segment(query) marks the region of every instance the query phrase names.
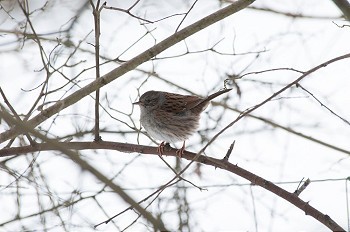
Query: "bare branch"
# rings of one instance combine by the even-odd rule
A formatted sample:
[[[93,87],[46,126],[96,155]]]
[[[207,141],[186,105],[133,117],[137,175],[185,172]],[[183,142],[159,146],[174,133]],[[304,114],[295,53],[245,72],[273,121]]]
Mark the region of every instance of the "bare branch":
[[[335,4],[340,10],[343,14],[345,19],[348,19],[346,20],[350,21],[350,5],[349,1],[345,0],[332,0]]]
[[[350,53],[347,54],[343,55],[342,55],[327,61],[307,71],[302,75],[294,81],[284,87],[260,103],[246,110],[233,121],[224,128],[212,138],[202,150],[204,151],[217,137],[225,131],[232,126],[246,115],[250,113],[264,105],[268,102],[273,99],[280,94],[293,86],[312,73],[333,63],[341,60],[350,58]]]
[[[157,55],[168,48],[193,34],[243,9],[255,1],[256,0],[241,0],[235,2],[228,6],[215,12],[208,16],[194,23],[183,29],[154,46],[113,70],[79,90],[70,95],[52,106],[44,110],[33,118],[27,122],[35,127],[61,110],[77,102],[82,98],[86,96],[121,76]],[[1,143],[16,136],[19,132],[15,129],[11,129],[0,134],[0,143]]]
[[[306,92],[319,103],[320,103],[321,106],[327,109],[330,113],[334,115],[340,119],[348,125],[350,125],[350,122],[348,120],[336,113],[323,103],[313,94],[298,83],[295,85],[299,88],[300,88]]]
[[[308,179],[304,181],[304,183],[295,190],[293,194],[296,194],[294,195],[298,196],[300,195],[302,191],[304,191],[311,182],[309,178]]]
[[[77,152],[74,152],[67,148],[67,143],[60,143],[55,140],[50,139],[33,129],[33,126],[28,123],[29,122],[24,122],[14,119],[10,114],[3,110],[0,110],[0,115],[7,123],[14,124],[22,130],[32,134],[36,137],[40,139],[50,145],[52,149],[58,150],[69,157],[73,161],[77,163],[83,169],[88,171],[99,180],[107,185],[125,201],[131,205],[135,209],[152,224],[154,228],[162,231],[166,231],[165,227],[162,221],[159,219],[154,218],[152,214],[147,211],[127,194],[122,188],[114,183],[107,177],[100,172],[87,162],[81,158]],[[3,107],[0,103],[1,108],[3,109]]]
[[[104,7],[105,3],[100,7],[100,0],[97,1],[97,3],[96,8],[92,0],[90,0],[90,5],[91,3],[94,18],[95,32],[95,61],[96,79],[97,81],[100,77],[100,64],[99,60],[100,56],[100,34],[101,36],[100,27],[100,13]],[[100,89],[96,89],[95,106],[95,125],[94,132],[95,136],[94,141],[99,142],[97,141],[101,141],[101,137],[99,132],[100,128],[99,123],[99,108],[100,102],[99,104],[100,98]]]
[[[310,215],[333,231],[344,231],[341,227],[327,215],[323,214],[306,202],[300,199],[296,194],[288,192],[269,181],[258,176],[236,165],[230,163],[224,159],[217,159],[207,156],[199,155],[191,152],[185,151],[181,158],[189,160],[192,162],[197,162],[226,170],[250,181],[252,184],[257,185],[273,193],[291,203],[306,213],[306,215]],[[131,152],[135,152],[145,154],[158,155],[157,147],[144,146],[132,144],[110,142],[102,141],[98,143],[92,142],[78,142],[62,143],[54,141],[56,145],[49,143],[38,144],[36,147],[29,147],[9,148],[0,150],[0,156],[6,156],[10,154],[34,152],[34,151],[55,150],[59,147],[63,147],[66,149],[80,150],[91,149],[108,149],[120,151],[128,153]],[[170,148],[165,150],[164,151],[164,155],[171,156],[177,156],[176,151],[178,149]],[[187,169],[187,166],[173,178],[163,186],[167,186]],[[153,194],[156,194],[164,188],[161,188]]]

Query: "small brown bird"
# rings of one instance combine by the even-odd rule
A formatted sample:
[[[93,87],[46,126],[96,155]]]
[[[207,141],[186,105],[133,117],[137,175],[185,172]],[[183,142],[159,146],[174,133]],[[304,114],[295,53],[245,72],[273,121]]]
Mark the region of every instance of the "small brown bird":
[[[197,129],[199,125],[200,114],[205,110],[211,100],[218,96],[231,90],[232,89],[224,89],[205,98],[189,95],[183,95],[158,91],[148,91],[141,96],[138,102],[132,103],[140,106],[141,113],[140,120],[142,125],[152,138],[163,141],[162,142],[157,149],[161,156],[164,152],[164,147],[166,143],[173,143],[184,140],[182,148],[177,151],[177,154],[181,157],[185,148],[185,140],[189,138]]]

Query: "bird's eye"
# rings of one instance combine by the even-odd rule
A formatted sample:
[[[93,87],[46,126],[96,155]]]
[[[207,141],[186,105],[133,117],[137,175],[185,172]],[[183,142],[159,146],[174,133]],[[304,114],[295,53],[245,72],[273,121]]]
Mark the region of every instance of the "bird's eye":
[[[155,102],[151,99],[145,99],[144,105],[145,104],[147,106],[152,106],[154,103]]]

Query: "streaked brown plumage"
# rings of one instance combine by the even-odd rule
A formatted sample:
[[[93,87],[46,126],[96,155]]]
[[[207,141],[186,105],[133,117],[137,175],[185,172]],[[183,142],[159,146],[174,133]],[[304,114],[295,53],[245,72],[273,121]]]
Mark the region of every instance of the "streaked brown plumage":
[[[185,140],[189,138],[197,129],[199,125],[200,113],[203,112],[208,105],[210,100],[218,96],[231,90],[232,89],[224,89],[205,98],[188,95],[183,95],[158,91],[148,91],[141,96],[138,102],[132,103],[140,106],[141,114],[140,120],[142,125],[151,137],[163,141],[159,147],[159,151],[162,155],[162,145],[164,148],[164,142],[173,143],[180,141],[184,141],[183,147],[180,149],[178,154],[181,155],[185,147]]]

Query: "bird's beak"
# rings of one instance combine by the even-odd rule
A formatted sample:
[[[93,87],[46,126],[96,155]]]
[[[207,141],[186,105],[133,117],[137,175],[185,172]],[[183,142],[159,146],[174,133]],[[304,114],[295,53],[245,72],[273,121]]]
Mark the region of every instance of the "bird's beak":
[[[140,101],[132,103],[134,105],[140,105]]]

